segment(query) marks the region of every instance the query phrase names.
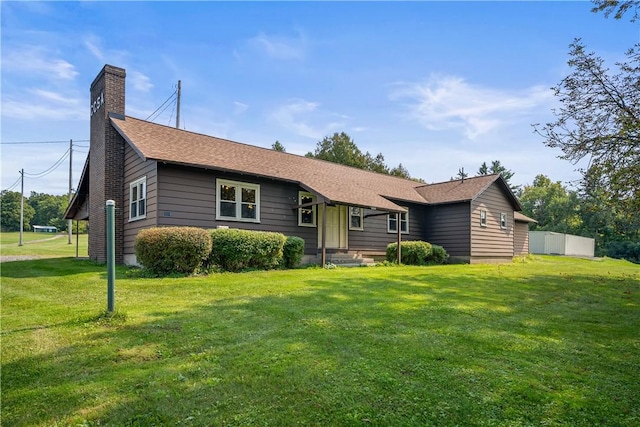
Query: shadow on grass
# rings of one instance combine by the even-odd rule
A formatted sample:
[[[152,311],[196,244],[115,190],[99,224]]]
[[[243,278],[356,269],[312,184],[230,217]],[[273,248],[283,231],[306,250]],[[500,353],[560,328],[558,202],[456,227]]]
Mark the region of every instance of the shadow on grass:
[[[67,326],[82,336],[72,344],[3,364],[3,420],[10,425],[56,424],[163,425],[427,425],[549,424],[562,425],[633,425],[640,415],[639,345],[637,333],[640,280],[633,277],[603,282],[587,275],[541,276],[519,281],[492,273],[437,278],[426,268],[423,273],[407,274],[392,269],[386,278],[342,277],[334,272],[306,282],[292,291],[273,290],[268,294],[235,294],[222,298],[214,292],[195,302],[189,309],[171,312],[160,309],[146,314],[147,321],[135,323],[128,319],[106,324],[95,318]]]

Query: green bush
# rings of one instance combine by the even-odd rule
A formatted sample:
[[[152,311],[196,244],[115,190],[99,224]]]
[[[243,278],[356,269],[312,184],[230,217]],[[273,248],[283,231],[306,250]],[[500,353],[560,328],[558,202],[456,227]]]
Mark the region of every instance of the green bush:
[[[296,236],[288,236],[284,244],[283,249],[283,253],[282,264],[284,268],[294,268],[300,264],[304,254],[305,241],[301,238]]]
[[[432,245],[428,242],[420,241],[407,241],[401,243],[401,263],[409,265],[443,264],[447,259],[448,255],[442,246]],[[397,253],[398,243],[390,243],[386,249],[386,260],[390,262],[397,262]]]
[[[431,252],[430,256],[428,260],[429,263],[437,264],[437,265],[446,263],[449,257],[449,255],[443,247],[438,245],[432,245]]]
[[[606,247],[606,255],[612,258],[623,259],[630,261],[637,264],[640,264],[640,242],[624,241],[616,241],[612,242],[609,242]]]
[[[192,227],[162,227],[141,230],[138,234],[134,244],[136,256],[139,263],[145,268],[156,274],[165,275],[173,273],[192,274],[198,269],[209,256],[212,245],[212,240],[210,235],[206,230]]]
[[[239,229],[217,229],[209,231],[212,238],[212,250],[207,262],[209,266],[216,265],[227,271],[239,271],[247,268],[266,269],[278,267],[283,255],[283,247],[286,239],[284,235],[280,233],[243,230]]]

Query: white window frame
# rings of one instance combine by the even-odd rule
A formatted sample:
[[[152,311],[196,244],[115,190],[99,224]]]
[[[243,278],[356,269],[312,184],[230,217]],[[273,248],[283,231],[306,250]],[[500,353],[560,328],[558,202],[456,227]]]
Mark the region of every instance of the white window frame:
[[[249,222],[256,223],[260,223],[260,185],[256,184],[222,179],[216,179],[216,220],[227,221]],[[235,187],[235,199],[236,209],[235,216],[222,216],[220,204],[221,204],[221,192],[220,190],[222,185],[226,185]],[[242,189],[249,189],[255,191],[255,200],[256,218],[242,218]]]
[[[146,218],[147,208],[147,193],[146,176],[145,176],[130,183],[129,190],[129,222],[144,219]],[[143,202],[144,208],[144,213],[139,215],[141,202]],[[133,199],[134,189],[135,188],[138,195],[136,200]],[[135,202],[136,209],[135,207],[136,215],[133,215],[133,206]]]
[[[505,213],[501,213],[500,216],[500,225],[501,229],[507,229],[507,214]]]
[[[363,220],[364,220],[363,216],[364,210],[362,207],[350,206],[348,208],[349,215],[348,216],[349,230],[364,231],[364,225]],[[360,219],[360,227],[356,227],[352,225],[352,217],[359,217]],[[358,209],[359,213],[355,214],[353,213],[352,209]]]
[[[401,230],[401,234],[409,234],[409,208],[403,206],[404,209],[406,209],[406,212],[400,214],[400,229],[402,230],[401,224],[406,222],[406,230],[402,231]],[[387,233],[397,233],[397,223],[396,225],[396,229],[391,229],[391,220],[395,221],[396,217],[395,213],[387,215]]]
[[[483,209],[481,209],[480,212],[480,226],[483,227],[487,227],[487,210]]]
[[[317,227],[317,205],[315,204],[308,207],[302,208],[298,208],[298,226],[305,227]],[[312,203],[316,203],[317,199],[316,195],[308,192],[300,191],[299,190],[298,197],[299,204],[302,204],[302,197],[308,197],[312,199]],[[310,209],[312,212],[312,219],[313,219],[312,223],[302,223],[302,217],[303,209]]]

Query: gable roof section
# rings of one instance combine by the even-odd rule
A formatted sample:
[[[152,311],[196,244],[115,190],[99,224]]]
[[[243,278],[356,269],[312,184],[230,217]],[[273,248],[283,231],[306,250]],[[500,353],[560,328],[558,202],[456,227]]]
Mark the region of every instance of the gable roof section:
[[[512,191],[504,179],[500,174],[492,174],[469,178],[462,180],[455,180],[439,183],[423,185],[417,189],[418,193],[425,199],[428,204],[442,204],[472,201],[485,191],[488,188],[495,183],[501,188],[507,198],[512,203],[514,210],[518,211],[522,209],[521,205]]]
[[[530,223],[537,223],[537,221],[519,212],[514,212],[514,217],[515,221]]]
[[[79,182],[79,185],[73,197],[64,214],[63,219],[67,220],[71,219],[76,220],[87,220],[89,215],[88,211],[81,211],[82,205],[86,202],[89,191],[89,156],[87,156],[81,175]]]
[[[391,200],[426,204],[425,200],[416,189],[424,184],[413,181],[307,157],[285,153],[182,130],[129,117],[111,114],[111,124],[143,159],[195,167],[240,173],[292,182],[324,198],[329,203],[338,203],[378,209],[393,212],[406,210]]]

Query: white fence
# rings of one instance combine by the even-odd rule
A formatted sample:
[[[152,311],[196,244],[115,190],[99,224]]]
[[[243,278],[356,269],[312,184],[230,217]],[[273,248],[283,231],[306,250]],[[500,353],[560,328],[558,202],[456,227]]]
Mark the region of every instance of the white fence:
[[[595,239],[565,234],[546,231],[529,231],[529,252],[535,254],[554,254],[574,256],[582,256],[593,257],[595,248]]]

